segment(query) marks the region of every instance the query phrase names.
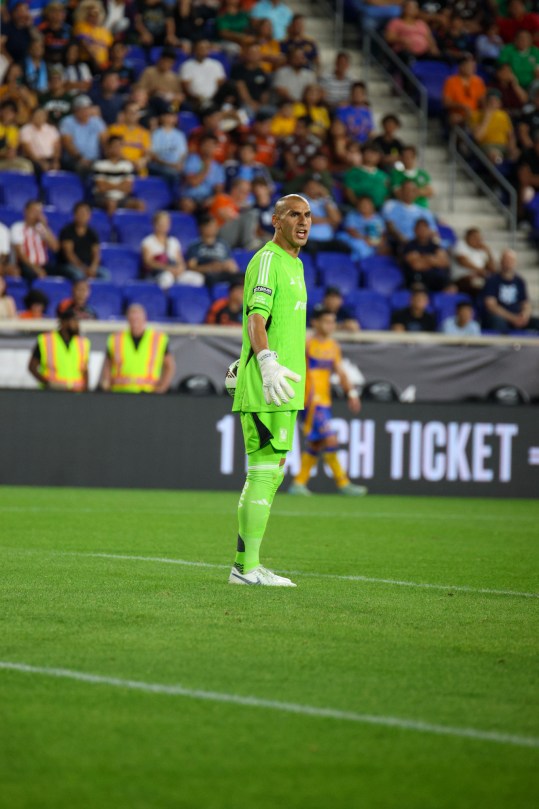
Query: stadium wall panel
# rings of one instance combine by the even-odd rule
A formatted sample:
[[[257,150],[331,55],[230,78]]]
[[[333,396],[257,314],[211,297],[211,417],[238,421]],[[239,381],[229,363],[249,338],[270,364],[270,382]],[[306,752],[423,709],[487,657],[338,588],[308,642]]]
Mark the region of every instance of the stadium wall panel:
[[[0,458],[0,485],[23,485],[225,490],[241,490],[246,466],[238,417],[230,413],[230,398],[216,396],[80,394],[0,390],[1,453]],[[539,433],[536,407],[474,404],[387,404],[366,402],[359,417],[352,417],[343,401],[336,401],[334,425],[339,439],[342,460],[353,480],[367,485],[372,493],[453,496],[514,497],[539,497]],[[335,491],[327,469],[321,467],[311,483],[312,491],[327,492]],[[301,447],[298,430],[295,445],[287,460],[288,477],[298,470]]]

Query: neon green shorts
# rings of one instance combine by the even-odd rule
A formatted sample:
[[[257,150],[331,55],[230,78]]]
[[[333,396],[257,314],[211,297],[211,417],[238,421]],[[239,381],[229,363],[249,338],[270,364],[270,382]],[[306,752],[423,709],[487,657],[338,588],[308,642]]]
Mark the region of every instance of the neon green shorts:
[[[270,443],[274,450],[287,452],[291,450],[294,437],[294,430],[298,411],[293,411],[271,412],[261,412],[257,413],[247,412],[240,413],[246,453],[249,454],[260,449]]]

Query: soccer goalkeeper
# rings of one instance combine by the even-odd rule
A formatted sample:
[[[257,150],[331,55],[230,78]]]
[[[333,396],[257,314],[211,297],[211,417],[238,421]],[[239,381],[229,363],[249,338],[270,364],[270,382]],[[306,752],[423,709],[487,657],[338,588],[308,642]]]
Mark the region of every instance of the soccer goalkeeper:
[[[290,579],[276,575],[260,564],[259,551],[275,494],[283,479],[285,458],[292,445],[297,414],[304,406],[305,369],[306,307],[307,298],[302,263],[298,256],[301,248],[306,244],[311,226],[311,214],[308,202],[299,195],[289,195],[277,200],[272,219],[275,235],[251,260],[246,271],[244,300],[243,341],[233,410],[240,413],[248,464],[247,478],[238,503],[239,530],[236,559],[229,578],[230,584],[296,587]]]

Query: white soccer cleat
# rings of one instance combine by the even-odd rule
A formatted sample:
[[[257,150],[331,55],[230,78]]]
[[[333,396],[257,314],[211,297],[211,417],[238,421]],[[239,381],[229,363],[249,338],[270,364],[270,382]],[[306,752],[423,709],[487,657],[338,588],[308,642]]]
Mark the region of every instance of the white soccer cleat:
[[[232,567],[228,583],[240,585],[256,585],[286,587],[294,587],[298,586],[289,579],[285,577],[279,576],[260,565],[248,573],[244,574],[239,571],[236,567]]]
[[[292,482],[289,488],[287,493],[291,495],[300,496],[312,496],[312,492],[308,489],[306,485]]]

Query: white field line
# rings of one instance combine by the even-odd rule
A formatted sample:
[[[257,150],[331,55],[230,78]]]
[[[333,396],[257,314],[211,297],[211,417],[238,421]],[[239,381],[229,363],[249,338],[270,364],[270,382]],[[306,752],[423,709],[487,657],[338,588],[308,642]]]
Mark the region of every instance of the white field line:
[[[531,593],[499,589],[477,588],[462,585],[458,586],[369,577],[357,575],[351,575],[329,574],[288,570],[279,570],[275,572],[289,575],[323,579],[403,586],[408,587],[481,594],[533,598],[539,598],[539,593]],[[97,558],[148,562],[186,566],[219,569],[230,569],[230,565],[219,564],[162,557],[150,557],[131,555],[103,553],[94,553],[74,552],[66,555],[72,555]]]
[[[408,730],[438,735],[443,735],[529,748],[539,748],[539,738],[471,728],[448,726],[390,716],[381,716],[265,699],[251,696],[247,696],[189,688],[179,685],[167,685],[98,675],[61,668],[40,667],[11,661],[0,661],[0,669],[82,682],[175,697],[182,697],[197,700],[232,704],[252,708],[258,708],[299,715]]]
[[[476,515],[465,512],[434,515],[430,513],[381,511],[372,512],[360,507],[354,512],[319,511],[283,510],[278,507],[272,508],[272,517],[301,517],[337,519],[363,519],[367,517],[387,519],[410,519],[415,521],[423,519],[446,521],[453,520],[495,521],[499,523],[503,518],[495,514]],[[208,516],[207,510],[201,509],[168,508],[156,507],[147,509],[139,508],[131,508],[119,509],[114,507],[108,508],[78,507],[69,508],[63,507],[33,506],[24,507],[20,506],[0,505],[0,513],[48,513],[55,514],[59,513],[80,514],[127,514],[131,515],[144,514],[175,515],[201,515]],[[537,515],[512,515],[506,519],[512,524],[516,521],[522,521],[537,522]],[[212,509],[212,514],[221,515],[235,516],[232,509]]]

